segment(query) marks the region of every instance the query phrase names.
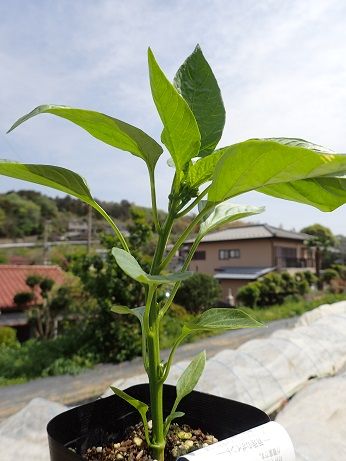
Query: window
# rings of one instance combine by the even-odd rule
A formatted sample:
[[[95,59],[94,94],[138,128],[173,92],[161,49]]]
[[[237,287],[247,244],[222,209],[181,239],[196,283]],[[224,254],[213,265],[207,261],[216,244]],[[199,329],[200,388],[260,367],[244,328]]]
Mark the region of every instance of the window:
[[[224,260],[229,259],[228,252],[228,250],[219,250],[219,258],[220,260]]]
[[[240,258],[240,250],[238,249],[231,249],[233,250],[229,250],[229,258],[232,259],[236,259]]]
[[[235,259],[239,259],[240,257],[240,250],[238,249],[231,249],[227,250],[225,249],[221,249],[223,250],[219,250],[219,259],[222,260]]]
[[[296,258],[297,256],[297,248],[291,247],[277,247],[276,250],[277,256],[287,258]]]
[[[204,251],[196,251],[195,254],[194,254],[192,259],[195,260],[205,260],[206,258],[206,252]]]

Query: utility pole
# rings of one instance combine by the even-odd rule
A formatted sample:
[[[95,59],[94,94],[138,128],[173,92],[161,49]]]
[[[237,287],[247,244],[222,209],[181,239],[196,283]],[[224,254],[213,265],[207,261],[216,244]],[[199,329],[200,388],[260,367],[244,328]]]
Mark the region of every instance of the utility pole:
[[[88,228],[87,241],[87,245],[88,253],[89,255],[91,251],[92,235],[92,208],[89,204],[88,215]]]
[[[45,220],[44,223],[43,242],[43,263],[44,265],[48,265],[49,263],[49,257],[48,259],[49,253],[48,235],[49,225],[49,220]]]

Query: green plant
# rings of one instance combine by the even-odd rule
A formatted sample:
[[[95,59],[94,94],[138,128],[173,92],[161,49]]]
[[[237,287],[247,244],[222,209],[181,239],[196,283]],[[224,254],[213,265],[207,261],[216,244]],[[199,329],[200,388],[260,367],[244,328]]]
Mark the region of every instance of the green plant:
[[[346,280],[346,266],[344,265],[335,264],[330,267],[335,270],[336,270],[339,276],[342,280]]]
[[[62,167],[8,162],[0,162],[0,174],[55,188],[80,199],[98,211],[111,226],[122,248],[113,248],[112,253],[118,265],[131,278],[145,286],[145,305],[135,307],[113,306],[113,313],[133,315],[139,319],[142,330],[142,352],[144,366],[149,378],[152,431],[149,437],[147,422],[148,405],[134,399],[119,389],[112,389],[137,409],[142,417],[148,443],[154,457],[159,461],[164,459],[165,436],[173,419],[183,415],[177,409],[180,400],[193,390],[204,368],[205,353],[199,354],[187,368],[177,382],[177,396],[172,412],[164,422],[162,401],[163,385],[169,373],[176,349],[183,340],[196,332],[261,326],[244,312],[233,309],[210,309],[184,325],[166,362],[161,362],[159,331],[160,323],[168,311],[181,282],[192,275],[187,269],[194,253],[203,237],[220,225],[259,213],[263,208],[233,204],[226,200],[252,190],[273,196],[312,205],[324,211],[330,211],[345,203],[346,178],[342,176],[346,170],[346,155],[338,155],[326,149],[303,140],[282,138],[252,139],[215,150],[223,131],[225,120],[225,112],[218,84],[198,45],[178,71],[172,84],[163,73],[150,49],[148,53],[150,84],[153,98],[164,127],[161,139],[171,155],[170,165],[174,168],[174,176],[168,200],[168,213],[164,223],[160,220],[156,204],[155,167],[163,151],[162,146],[141,130],[115,118],[93,111],[53,105],[40,106],[18,120],[9,131],[35,115],[45,113],[56,115],[77,124],[96,138],[112,146],[129,152],[143,160],[147,165],[150,181],[153,219],[158,237],[155,253],[149,270],[145,272],[130,252],[126,240],[115,223],[100,205],[94,200],[86,183],[79,175]],[[180,271],[176,273],[167,273],[166,268],[185,240],[199,225],[199,230]],[[198,206],[198,212],[170,250],[165,249],[174,221]],[[163,285],[170,285],[170,296],[165,301],[158,298],[158,288]]]
[[[315,271],[317,278],[317,282],[320,288],[323,289],[323,283],[319,280],[320,276],[321,268],[327,268],[333,260],[333,253],[330,252],[330,249],[334,247],[336,243],[335,237],[330,229],[326,227],[319,224],[313,224],[302,229],[301,231],[312,236],[306,242],[309,247],[315,250]]]
[[[308,282],[309,286],[313,286],[312,285],[317,283],[317,279],[316,275],[312,272],[308,270],[304,271],[300,273],[297,273],[296,276],[299,274],[302,274],[300,275],[304,276],[305,280]]]
[[[221,293],[220,283],[210,275],[199,273],[195,273],[187,280],[183,281],[175,297],[175,301],[185,307],[190,312],[199,313],[215,305],[219,301]]]
[[[298,272],[293,276],[287,272],[283,272],[279,273],[275,272],[266,275],[260,278],[255,282],[250,283],[239,289],[237,296],[237,301],[242,305],[250,307],[257,307],[266,309],[270,306],[277,304],[279,305],[286,301],[289,296],[297,297],[305,295],[309,292],[311,284],[315,282],[316,276],[307,270],[303,272]]]
[[[338,278],[339,276],[339,274],[337,270],[330,268],[323,271],[322,277],[323,281],[329,284],[334,279]]]
[[[19,343],[17,339],[16,329],[6,326],[4,326],[0,328],[0,347],[4,346],[5,347],[13,348],[14,347],[18,347]]]
[[[67,311],[72,300],[71,286],[67,285],[55,288],[53,279],[42,277],[36,274],[31,274],[26,279],[26,284],[32,291],[20,292],[15,295],[13,299],[15,304],[19,307],[23,308],[28,308],[29,319],[34,322],[36,336],[42,339],[48,339],[56,336],[58,329],[58,319],[63,313]]]
[[[251,307],[256,307],[258,302],[260,298],[261,291],[259,282],[254,282],[246,285],[242,287],[238,290],[237,296],[237,300],[240,304]]]

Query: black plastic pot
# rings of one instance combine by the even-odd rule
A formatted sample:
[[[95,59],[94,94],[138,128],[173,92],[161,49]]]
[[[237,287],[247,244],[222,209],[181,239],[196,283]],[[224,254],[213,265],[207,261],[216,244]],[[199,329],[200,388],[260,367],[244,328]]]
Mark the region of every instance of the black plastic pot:
[[[90,446],[99,446],[120,441],[126,428],[139,422],[140,418],[136,410],[122,399],[114,395],[69,410],[57,416],[50,421],[47,427],[51,461],[78,461],[82,460],[81,454]],[[270,419],[264,412],[250,405],[194,391],[182,400],[178,410],[187,413],[180,421],[212,434],[220,440],[227,438],[262,424],[267,423]],[[149,388],[147,384],[132,386],[126,391],[132,396],[144,402],[149,403]],[[164,411],[168,415],[176,397],[175,386],[164,385]]]

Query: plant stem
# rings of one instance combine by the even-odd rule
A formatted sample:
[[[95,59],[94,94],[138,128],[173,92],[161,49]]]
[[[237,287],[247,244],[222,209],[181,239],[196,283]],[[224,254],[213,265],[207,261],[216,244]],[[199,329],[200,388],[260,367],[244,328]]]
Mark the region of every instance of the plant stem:
[[[207,193],[209,189],[210,186],[208,186],[205,190],[201,192],[191,204],[186,208],[179,212],[176,216],[176,218],[179,218],[185,215],[194,208],[196,207],[201,200]]]
[[[162,308],[161,309],[159,313],[159,316],[160,320],[161,320],[169,308],[173,301],[176,293],[180,286],[181,282],[176,282],[171,292],[169,297]],[[188,254],[181,269],[181,273],[187,270],[189,265],[196,250],[200,242],[202,237],[197,237],[194,242],[190,249]]]
[[[197,215],[181,235],[173,247],[159,267],[160,271],[164,269],[169,263],[185,240],[189,235],[195,227],[202,219],[207,213],[214,205],[213,204],[209,204]]]
[[[170,352],[170,354],[165,366],[164,371],[164,373],[161,379],[162,383],[165,382],[168,376],[176,350],[181,343],[190,333],[190,332],[186,333],[183,333],[178,337],[173,346]]]
[[[151,446],[153,456],[159,461],[164,461],[164,456],[165,440],[164,433],[163,410],[163,382],[161,381],[162,373],[159,338],[159,320],[156,311],[156,296],[154,296],[156,288],[150,287],[147,300],[151,302],[150,311],[154,312],[157,315],[150,315],[149,318],[150,326],[149,333],[147,337],[147,342],[149,362],[148,374],[149,380],[152,426],[152,442]]]
[[[95,202],[93,202],[89,204],[100,213],[111,226],[116,235],[120,241],[121,244],[125,251],[130,252],[129,248],[125,239],[119,229],[110,217],[103,209],[100,205]]]
[[[154,171],[150,167],[149,170],[149,174],[151,191],[152,211],[155,227],[157,232],[160,233],[161,229],[160,223],[158,217],[157,207],[156,198],[155,177]]]
[[[160,235],[154,255],[150,273],[153,274],[159,274],[161,270],[161,264],[162,260],[165,250],[168,239],[173,225],[174,219],[174,211],[177,204],[177,199],[173,199],[171,205],[172,210],[168,215],[165,222]]]
[[[148,292],[145,314],[143,322],[147,340],[146,344],[147,350],[148,367],[147,371],[149,380],[152,426],[152,434],[151,449],[153,457],[158,461],[164,461],[165,438],[164,431],[163,408],[163,380],[162,382],[163,368],[161,363],[160,348],[160,337],[159,333],[160,319],[158,313],[158,308],[156,298],[156,286],[150,286]],[[161,229],[151,268],[151,274],[158,274],[160,271],[160,265],[172,227],[174,220],[174,211],[177,204],[177,199],[173,198],[170,205],[172,210],[167,217],[162,229]]]

